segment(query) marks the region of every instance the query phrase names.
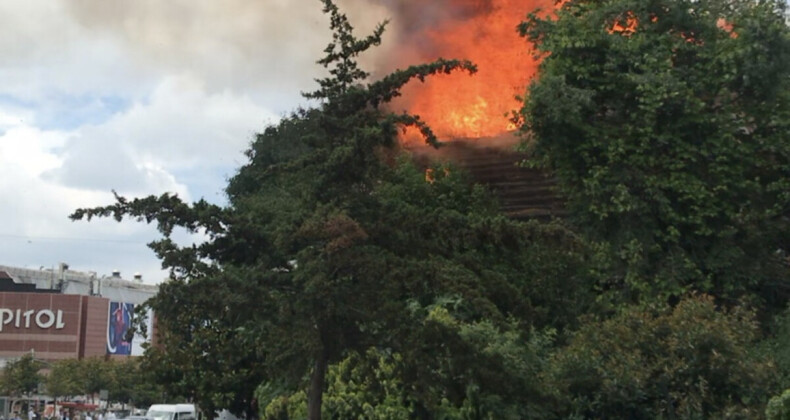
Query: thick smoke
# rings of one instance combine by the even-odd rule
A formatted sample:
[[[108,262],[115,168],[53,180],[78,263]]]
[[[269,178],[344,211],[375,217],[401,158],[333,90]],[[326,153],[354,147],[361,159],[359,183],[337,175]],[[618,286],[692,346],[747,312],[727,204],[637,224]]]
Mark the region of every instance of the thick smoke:
[[[397,18],[398,26],[402,33],[413,34],[440,27],[445,22],[456,22],[465,20],[489,13],[494,9],[493,0],[436,0],[429,2],[418,2],[407,0],[381,0]]]
[[[317,0],[137,0],[131,1],[73,0],[65,2],[67,10],[79,24],[103,37],[109,37],[135,54],[134,59],[141,68],[156,67],[172,73],[189,73],[204,81],[209,91],[231,90],[254,95],[255,91],[282,102],[304,90],[311,90],[314,86],[313,79],[325,73],[315,62],[323,55],[323,50],[331,39],[328,17],[322,13],[322,3]],[[373,29],[377,23],[392,15],[383,5],[369,0],[342,0],[337,2],[349,16],[361,36]],[[373,54],[384,54],[384,49]]]
[[[63,3],[66,10],[81,26],[102,36],[109,36],[135,54],[133,58],[142,69],[157,66],[176,73],[194,73],[205,82],[209,91],[233,90],[248,93],[259,91],[278,99],[288,97],[289,93],[312,89],[314,78],[322,76],[323,71],[315,62],[331,39],[327,17],[322,14],[320,0],[167,0],[108,1],[104,0],[71,0]],[[463,58],[463,51],[435,34],[454,30],[461,24],[491,14],[514,0],[337,0],[338,4],[349,17],[359,36],[367,34],[381,21],[390,20],[383,45],[362,57],[364,67],[376,74],[383,74],[397,68],[432,60],[441,56],[448,58]]]

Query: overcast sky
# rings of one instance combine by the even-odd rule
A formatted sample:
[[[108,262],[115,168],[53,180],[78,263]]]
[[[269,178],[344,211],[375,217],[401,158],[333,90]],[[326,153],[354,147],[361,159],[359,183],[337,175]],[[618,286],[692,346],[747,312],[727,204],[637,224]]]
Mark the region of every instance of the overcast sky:
[[[130,221],[95,220],[91,222],[71,222],[67,217],[75,208],[111,204],[113,189],[128,197],[173,192],[190,201],[203,198],[216,203],[224,203],[223,186],[244,161],[242,153],[255,134],[304,102],[298,92],[314,89],[313,78],[323,76],[322,69],[314,64],[330,37],[319,0],[1,0],[0,5],[0,187],[0,264],[38,269],[68,262],[72,269],[107,275],[115,268],[127,279],[139,271],[147,283],[157,283],[167,275],[145,244],[158,237],[154,227]],[[342,0],[357,29],[364,29],[389,16],[385,0]],[[378,54],[386,54],[387,44]]]

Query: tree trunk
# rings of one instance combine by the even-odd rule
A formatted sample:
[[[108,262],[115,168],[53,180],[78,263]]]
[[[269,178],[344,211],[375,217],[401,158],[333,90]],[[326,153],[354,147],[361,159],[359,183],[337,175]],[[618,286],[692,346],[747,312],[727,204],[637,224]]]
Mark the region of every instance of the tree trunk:
[[[328,361],[327,355],[325,351],[320,351],[316,358],[314,367],[311,375],[310,386],[308,393],[308,404],[307,408],[308,420],[321,420],[321,413],[323,390]]]

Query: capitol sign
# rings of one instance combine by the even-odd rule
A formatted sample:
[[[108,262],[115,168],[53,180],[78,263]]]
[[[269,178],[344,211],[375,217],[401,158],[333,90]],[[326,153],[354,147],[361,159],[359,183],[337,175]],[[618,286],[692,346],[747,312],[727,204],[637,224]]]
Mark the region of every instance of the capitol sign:
[[[4,330],[5,326],[12,324],[17,328],[30,328],[32,323],[42,329],[48,329],[53,327],[56,329],[61,329],[65,327],[63,320],[63,310],[54,311],[49,309],[35,310],[30,310],[22,311],[20,308],[15,310],[3,308],[0,311],[0,333]]]

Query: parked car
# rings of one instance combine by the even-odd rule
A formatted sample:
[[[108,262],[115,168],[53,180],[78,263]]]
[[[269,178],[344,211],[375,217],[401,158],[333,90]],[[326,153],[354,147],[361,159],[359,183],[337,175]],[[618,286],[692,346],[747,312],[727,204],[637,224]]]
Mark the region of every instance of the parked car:
[[[154,420],[197,420],[198,417],[196,408],[194,404],[155,404],[150,407],[146,413],[146,417],[150,417]]]

